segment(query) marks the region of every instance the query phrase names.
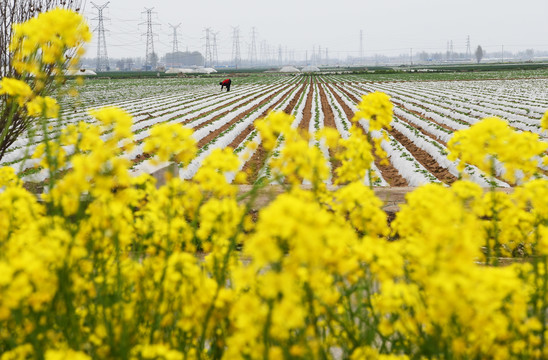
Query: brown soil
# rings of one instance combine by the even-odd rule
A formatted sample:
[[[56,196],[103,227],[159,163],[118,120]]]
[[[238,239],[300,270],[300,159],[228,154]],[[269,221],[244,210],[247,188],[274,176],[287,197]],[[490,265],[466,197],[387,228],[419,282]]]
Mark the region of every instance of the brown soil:
[[[422,114],[417,111],[409,109],[405,107],[405,104],[393,99],[391,99],[392,102],[397,105],[401,108],[412,113],[421,118],[433,123],[450,131],[458,131],[454,128],[452,128],[447,125],[436,121],[430,117],[426,116]]]
[[[439,164],[433,157],[423,150],[418,147],[408,138],[397,130],[393,129],[389,132],[393,137],[413,155],[418,162],[422,165],[433,175],[442,182],[447,184],[451,184],[458,179],[446,169],[439,165]]]
[[[180,108],[189,103],[192,103],[196,101],[204,99],[211,96],[210,94],[206,94],[201,96],[187,100],[182,102],[178,102],[171,104],[168,106],[162,109],[163,110],[167,110],[175,108]],[[151,119],[156,117],[165,115],[170,113],[170,111],[165,111],[161,113],[154,115],[151,114],[149,109],[143,109],[138,112],[136,112],[133,116],[135,117],[141,115],[148,115],[148,117],[142,119],[136,122],[137,123]]]
[[[233,124],[245,117],[246,113],[244,113],[237,116],[231,121],[225,124],[220,128],[212,132],[203,138],[197,143],[197,147],[200,148],[207,144],[221,133],[227,129]],[[196,130],[206,125],[218,120],[224,116],[225,116],[232,111],[228,110],[203,123],[193,129]],[[151,155],[147,153],[137,155],[134,159],[131,160],[133,164],[139,163],[151,157]],[[259,107],[263,105],[286,88],[280,90],[266,99],[255,107]],[[205,115],[205,112],[193,118],[183,121],[183,124],[191,121]],[[261,96],[262,95],[258,95],[241,104],[245,105]],[[225,106],[229,106],[239,100],[232,101]]]
[[[221,133],[229,128],[247,115],[248,111],[237,116],[232,120],[226,123],[218,129],[212,132],[200,140],[197,145],[198,149],[202,147],[218,136]],[[225,116],[233,110],[231,108],[208,121],[195,128],[198,129],[219,119]],[[275,93],[269,96],[258,104],[254,108],[260,107],[269,102],[273,98],[280,93],[287,89],[287,87],[281,89]],[[243,106],[255,100],[262,95],[259,95],[240,105]],[[279,101],[277,103],[271,106],[268,110],[264,111],[262,116],[266,115]],[[253,109],[250,109],[249,112],[253,111]]]
[[[234,149],[241,144],[241,143],[254,129],[254,127],[252,123],[250,126],[249,126],[236,137],[228,146]],[[285,100],[283,96],[282,98],[262,113],[259,117],[264,117],[284,100]],[[297,96],[301,96],[300,95],[304,89],[305,88],[303,88],[298,91],[297,92]],[[286,112],[285,109],[282,111]],[[294,101],[292,99],[292,101],[290,103]]]
[[[336,129],[335,118],[333,111],[330,105],[326,94],[323,86],[319,86],[321,105],[322,111],[324,115],[324,125],[331,128]],[[338,168],[341,166],[341,161],[335,159],[335,152],[330,148],[328,148],[331,165],[332,178],[335,178],[336,170]]]
[[[418,117],[424,119],[445,129],[453,132],[457,130],[457,129],[451,127],[445,124],[437,122],[437,121],[417,111],[409,109],[405,106],[405,102],[403,102],[393,97],[389,100],[395,105],[404,110],[412,113]],[[422,127],[413,123],[412,126],[420,130],[426,135],[432,137],[431,134],[428,134],[422,131]],[[396,115],[400,120],[410,123],[408,121]],[[356,88],[361,91],[364,89]]]
[[[407,181],[403,178],[396,168],[391,164],[385,165],[381,164],[381,160],[378,156],[374,154],[375,160],[375,164],[381,173],[381,175],[389,185],[395,187],[406,186],[408,185]],[[353,118],[354,114],[353,112],[340,97],[340,96],[331,89],[331,92],[345,113],[349,121]],[[328,89],[332,87],[337,85],[328,85]],[[366,131],[366,129],[363,130]]]
[[[419,125],[410,122],[404,118],[397,115],[393,115],[396,117],[401,121],[406,123],[420,131],[422,134],[431,138],[441,144],[445,146],[447,146],[446,142],[440,139],[439,139],[435,136]]]
[[[393,129],[388,132],[405,147],[421,165],[422,165],[433,175],[439,180],[449,185],[458,179],[445,168],[441,167],[437,161],[428,153],[417,146],[408,138],[396,130]],[[344,89],[339,87],[339,90],[343,92],[356,101],[360,101],[355,96]]]
[[[405,108],[405,103],[396,102],[392,97],[391,101],[398,106],[405,109],[410,112],[411,112],[420,117],[438,125],[448,130],[455,132],[457,129],[452,128],[444,124],[439,123],[431,118],[420,113],[416,111]],[[439,139],[425,129],[415,123],[411,123],[405,119],[399,116],[395,115],[398,119],[412,126],[417,129],[423,134],[433,139],[442,145],[447,146],[447,143]],[[495,176],[496,179],[502,182],[508,183],[512,188],[518,184],[511,183],[504,179],[499,176]],[[433,171],[433,173],[437,178],[446,183],[450,184],[456,180],[449,179],[452,182],[447,182],[441,179]],[[548,176],[548,171],[541,170],[541,172]],[[428,169],[420,160],[419,162]]]
[[[307,85],[311,88],[310,89],[308,93],[305,105],[303,112],[303,116],[301,121],[299,124],[298,128],[304,131],[308,132],[309,128],[310,122],[312,119],[312,113],[313,91],[313,84],[311,83]]]
[[[252,184],[257,181],[259,172],[264,165],[268,153],[263,147],[261,142],[255,151],[251,158],[245,163],[242,170],[248,173],[248,182]],[[293,98],[289,103],[283,110],[286,114],[291,114],[299,99],[302,93],[307,85],[303,85],[300,90],[297,91]],[[252,132],[252,129],[248,130]]]
[[[242,100],[242,98],[238,98],[220,107],[211,110],[207,112],[203,112],[191,118],[179,122],[183,125],[185,125],[210,113],[216,111],[221,108],[225,107],[229,107],[237,102]],[[231,112],[232,109],[227,109],[226,111],[216,116],[210,120],[197,126],[192,129],[196,130],[222,117]],[[260,93],[255,93],[257,95],[249,99],[239,106],[243,106],[256,99],[264,95]],[[173,119],[171,117],[168,121]],[[246,97],[248,96],[243,96]]]

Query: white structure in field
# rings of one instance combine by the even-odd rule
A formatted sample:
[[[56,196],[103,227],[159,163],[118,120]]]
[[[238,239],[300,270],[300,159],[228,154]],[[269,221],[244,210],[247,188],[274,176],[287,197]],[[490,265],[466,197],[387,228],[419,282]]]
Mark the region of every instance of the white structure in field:
[[[304,67],[301,71],[304,72],[318,72],[321,70],[318,67],[309,65],[309,66]]]
[[[199,67],[195,68],[172,68],[168,69],[165,73],[168,74],[185,74],[194,73],[205,74],[216,73],[217,71],[212,68],[208,68]]]
[[[301,71],[292,66],[283,66],[279,71],[279,72],[284,73],[297,73]]]
[[[164,73],[169,74],[181,74],[192,73],[193,71],[193,69],[181,68],[170,68]]]
[[[65,71],[65,75],[70,76],[93,76],[97,75],[96,72],[93,71],[88,69],[68,69]]]

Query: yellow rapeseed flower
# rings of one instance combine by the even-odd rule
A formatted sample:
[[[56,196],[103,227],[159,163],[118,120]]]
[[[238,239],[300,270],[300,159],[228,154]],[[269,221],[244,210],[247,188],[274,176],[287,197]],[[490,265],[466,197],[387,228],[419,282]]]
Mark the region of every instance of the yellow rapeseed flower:
[[[355,126],[350,129],[350,136],[346,139],[339,139],[339,145],[340,147],[338,151],[335,155],[336,159],[341,161],[341,166],[335,169],[337,177],[335,181],[337,184],[341,184],[363,180],[367,172],[371,167],[374,160],[371,145],[362,130]]]
[[[544,114],[540,121],[540,123],[542,130],[547,130],[548,128],[548,109]]]
[[[10,78],[4,77],[0,82],[0,95],[5,94],[16,99],[21,107],[31,97],[33,93],[31,88],[28,84],[21,80]]]
[[[59,106],[56,100],[48,96],[44,97],[40,96],[36,96],[35,98],[30,101],[26,103],[27,111],[29,116],[37,117],[44,116],[47,118],[57,118],[59,110]]]
[[[494,117],[484,119],[467,129],[456,132],[448,143],[449,159],[453,161],[459,159],[458,169],[462,171],[466,163],[474,165],[491,176],[496,176],[495,159],[504,165],[505,171],[501,176],[511,182],[516,182],[517,170],[523,173],[523,180],[529,180],[538,170],[539,161],[538,157],[548,148],[548,144],[539,140],[538,135],[528,132],[518,132],[511,128],[504,120]]]
[[[352,120],[357,121],[361,119],[365,119],[369,121],[369,130],[372,131],[380,130],[382,128],[391,129],[390,123],[392,122],[393,110],[393,106],[388,95],[381,92],[376,91],[363,96],[361,101],[358,105],[358,110]]]
[[[161,161],[173,160],[183,164],[188,164],[194,157],[197,151],[196,146],[196,141],[192,136],[193,131],[178,124],[166,123],[154,125],[150,130],[150,135],[145,141],[144,152],[156,154]]]
[[[268,151],[272,151],[276,144],[277,140],[280,135],[288,132],[294,119],[294,117],[283,112],[271,112],[264,118],[255,121],[254,125],[261,135],[263,147]]]

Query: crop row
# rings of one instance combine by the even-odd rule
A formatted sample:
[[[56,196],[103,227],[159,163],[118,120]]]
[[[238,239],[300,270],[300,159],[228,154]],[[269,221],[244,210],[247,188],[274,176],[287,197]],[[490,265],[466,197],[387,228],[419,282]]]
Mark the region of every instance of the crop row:
[[[506,119],[510,125],[521,131],[531,131],[543,136],[540,130],[539,119],[548,107],[548,79],[536,79],[466,81],[378,82],[359,81],[357,76],[315,76],[257,77],[236,82],[231,92],[220,92],[213,80],[173,79],[108,80],[107,84],[97,80],[83,87],[80,99],[63,98],[61,117],[52,121],[47,134],[37,131],[19,139],[8,151],[1,164],[12,166],[26,181],[43,181],[48,173],[37,168],[37,162],[26,157],[44,137],[56,138],[65,126],[81,121],[95,122],[88,114],[89,109],[107,106],[119,106],[133,115],[136,147],[132,151],[120,155],[134,162],[134,173],[154,171],[158,167],[143,155],[143,142],[149,135],[150,127],[161,122],[180,123],[194,130],[194,137],[200,146],[199,155],[189,166],[181,169],[180,177],[191,178],[205,157],[214,149],[231,146],[240,157],[243,169],[252,167],[255,173],[250,180],[255,181],[263,177],[272,177],[259,135],[253,127],[253,121],[273,110],[285,111],[295,116],[293,125],[313,134],[327,126],[335,127],[343,138],[348,137],[352,118],[362,94],[379,90],[390,95],[394,106],[393,128],[387,132],[388,142],[383,143],[383,148],[389,155],[389,165],[383,165],[377,160],[372,167],[378,178],[375,185],[414,186],[429,182],[452,183],[458,176],[456,163],[447,160],[447,143],[454,132],[468,127],[484,117],[497,116]],[[464,170],[472,180],[484,186],[488,185],[488,179],[476,168],[468,167]],[[335,168],[330,151],[324,144],[312,139],[309,145],[319,147],[333,172]],[[277,156],[284,142],[281,137],[272,156]],[[357,124],[366,130],[369,126],[364,119]],[[504,182],[495,180],[499,186],[509,186]],[[372,132],[372,138],[382,135],[377,132]],[[106,131],[102,137],[107,138],[110,134]],[[253,140],[255,147],[247,147]],[[130,92],[124,95],[124,88]]]

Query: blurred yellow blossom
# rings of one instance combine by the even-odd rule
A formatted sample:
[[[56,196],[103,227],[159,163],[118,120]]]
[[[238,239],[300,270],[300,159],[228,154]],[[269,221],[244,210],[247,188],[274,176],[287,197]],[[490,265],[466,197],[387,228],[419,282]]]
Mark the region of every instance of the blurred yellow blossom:
[[[192,131],[179,124],[165,123],[153,127],[150,131],[150,135],[145,141],[144,152],[155,153],[161,161],[173,160],[183,164],[188,164],[194,157],[197,151],[196,146],[196,142],[192,135]]]
[[[393,106],[388,95],[381,92],[376,91],[362,96],[362,100],[358,105],[358,110],[352,120],[357,121],[361,119],[365,119],[369,121],[369,130],[372,131],[380,130],[382,128],[391,129],[390,123],[392,122],[393,110]]]
[[[504,120],[494,117],[486,118],[464,130],[457,131],[448,143],[449,159],[453,161],[459,159],[458,168],[461,172],[467,164],[474,165],[493,177],[497,175],[495,164],[495,160],[499,161],[504,167],[505,171],[501,176],[511,182],[515,182],[518,169],[523,173],[523,180],[529,180],[538,170],[539,161],[538,157],[548,148],[548,144],[539,140],[538,135],[528,132],[518,132],[511,128]]]
[[[3,77],[0,81],[0,95],[5,94],[15,98],[18,102],[20,106],[30,99],[33,93],[31,88],[28,84],[21,80]]]
[[[56,100],[50,97],[37,96],[30,101],[26,105],[29,116],[38,117],[43,116],[47,118],[57,118],[59,110],[59,106]]]

